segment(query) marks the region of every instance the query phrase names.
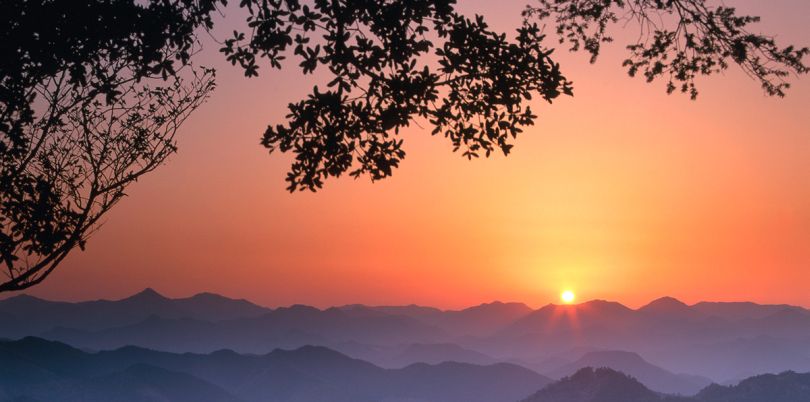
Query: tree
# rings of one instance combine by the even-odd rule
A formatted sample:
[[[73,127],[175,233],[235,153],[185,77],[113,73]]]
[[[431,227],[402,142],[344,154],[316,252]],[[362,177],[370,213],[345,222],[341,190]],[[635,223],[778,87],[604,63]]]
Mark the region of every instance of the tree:
[[[735,8],[723,6],[712,7],[706,0],[536,0],[537,6],[528,6],[524,12],[526,19],[552,19],[561,44],[568,43],[572,51],[584,50],[591,54],[591,63],[596,61],[603,43],[613,42],[608,30],[619,22],[622,26],[635,25],[639,33],[636,40],[626,46],[630,54],[623,64],[631,77],[641,73],[649,83],[660,77],[667,78],[667,93],[678,91],[689,94],[693,100],[699,95],[694,79],[700,75],[712,75],[726,70],[733,61],[748,75],[759,82],[768,95],[783,97],[790,86],[786,79],[791,73],[798,75],[810,71],[803,61],[810,51],[807,47],[797,48],[793,46],[779,47],[771,36],[751,33],[748,26],[759,21],[759,16],[738,15]]]
[[[510,141],[537,117],[526,103],[534,97],[550,102],[562,94],[571,94],[571,83],[566,80],[542,43],[544,37],[536,24],[526,23],[518,29],[514,41],[490,29],[482,17],[469,18],[457,13],[451,0],[380,1],[376,0],[322,0],[314,2],[314,8],[291,1],[278,0],[262,2],[245,1],[250,12],[248,24],[252,29],[250,34],[235,32],[222,49],[230,61],[243,67],[247,76],[257,75],[257,58],[266,58],[272,67],[280,68],[285,50],[292,48],[304,73],[311,73],[319,67],[328,69],[333,77],[324,91],[316,87],[307,99],[290,104],[287,124],[268,126],[261,143],[271,151],[294,152],[295,158],[287,178],[289,191],[319,189],[326,178],[349,173],[354,178],[367,173],[373,181],[388,177],[404,156],[399,131],[419,117],[434,125],[433,134],[443,134],[466,157],[488,156],[497,149],[507,155],[512,147]],[[439,60],[432,64],[424,57],[431,53]]]
[[[0,291],[25,289],[43,281],[75,247],[83,248],[87,239],[98,226],[103,215],[121,199],[127,186],[162,163],[175,149],[174,136],[180,125],[205,99],[214,87],[213,71],[188,65],[196,42],[190,34],[204,21],[191,3],[174,7],[167,1],[156,1],[146,8],[122,1],[96,0],[80,4],[58,1],[24,2],[4,2],[0,9],[0,23],[4,28],[0,34],[4,57],[0,58],[0,257],[5,277],[0,283]]]
[[[511,42],[504,35],[490,30],[481,16],[470,19],[456,12],[453,0],[315,0],[313,7],[286,0],[243,0],[240,4],[249,9],[249,34],[236,32],[222,49],[232,63],[241,65],[248,77],[258,75],[257,58],[265,58],[273,68],[281,68],[285,50],[292,48],[305,74],[323,66],[334,77],[326,91],[315,87],[307,99],[289,104],[288,123],[268,127],[261,143],[271,151],[292,152],[295,157],[287,178],[288,190],[318,190],[326,178],[347,173],[356,177],[367,173],[373,181],[389,176],[405,155],[398,131],[420,118],[434,126],[432,133],[445,135],[465,157],[488,156],[497,149],[508,155],[512,139],[537,118],[527,103],[536,97],[550,102],[562,94],[572,95],[571,83],[564,78],[543,42],[544,36],[536,23],[553,17],[561,42],[568,42],[573,50],[586,49],[595,61],[602,43],[611,41],[608,31],[622,18],[637,21],[643,33],[638,42],[628,47],[632,53],[625,63],[631,75],[641,72],[651,81],[664,74],[669,77],[667,92],[672,93],[679,82],[681,91],[697,96],[694,77],[725,70],[731,60],[759,81],[769,95],[784,96],[789,73],[808,73],[802,59],[808,54],[808,48],[778,47],[770,36],[750,34],[746,27],[758,21],[758,17],[738,16],[732,7],[710,7],[706,0],[536,0],[539,5],[526,7],[524,22]],[[675,22],[673,30],[657,25],[665,13]],[[424,56],[432,53],[438,60],[430,64]]]
[[[329,177],[368,175],[373,181],[389,177],[405,155],[400,130],[419,120],[433,125],[432,134],[445,136],[468,159],[512,150],[512,140],[537,118],[528,103],[536,98],[552,103],[559,95],[572,95],[572,84],[561,73],[536,19],[555,18],[558,34],[576,50],[583,48],[596,57],[610,27],[624,10],[652,35],[653,41],[635,43],[627,65],[632,75],[642,71],[649,80],[668,73],[670,93],[679,81],[695,97],[694,76],[726,69],[728,58],[759,79],[769,94],[783,96],[788,72],[807,73],[803,61],[808,49],[778,48],[769,37],[749,34],[745,29],[756,17],[737,17],[733,9],[708,7],[704,0],[541,0],[527,11],[513,38],[489,28],[482,16],[468,17],[457,12],[454,0],[313,0],[304,4],[297,0],[240,0],[239,6],[247,10],[246,28],[224,41],[221,52],[249,78],[258,75],[262,61],[272,68],[281,68],[287,56],[294,56],[305,75],[326,68],[332,78],[325,88],[314,87],[308,98],[290,104],[286,123],[268,126],[261,143],[272,152],[292,152],[295,157],[287,177],[288,191],[318,190]],[[7,57],[0,58],[0,151],[2,155],[0,222],[0,256],[8,269],[9,281],[0,286],[0,291],[25,288],[43,280],[74,247],[82,245],[101,217],[122,196],[125,186],[156,167],[174,150],[173,137],[179,124],[198,106],[213,87],[211,70],[202,70],[184,85],[179,72],[189,65],[197,44],[196,31],[213,28],[212,16],[226,0],[85,0],[81,3],[43,0],[4,2],[0,7],[0,42]],[[670,14],[677,22],[675,30],[663,30],[653,23],[652,13]],[[165,83],[156,90],[145,85],[156,80]]]

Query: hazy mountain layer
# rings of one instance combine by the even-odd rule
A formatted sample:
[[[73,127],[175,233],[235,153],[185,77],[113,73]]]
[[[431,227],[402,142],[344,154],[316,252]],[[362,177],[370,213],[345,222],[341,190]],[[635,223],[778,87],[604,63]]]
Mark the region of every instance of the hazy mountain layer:
[[[16,296],[0,301],[0,336],[13,338],[41,333],[57,327],[63,327],[86,330],[97,330],[128,325],[145,320],[151,316],[159,316],[163,318],[180,318],[214,322],[224,320],[258,316],[272,310],[251,303],[245,300],[237,300],[210,293],[202,293],[188,298],[174,299],[165,298],[150,288],[127,298],[113,301],[105,300],[90,301],[74,303],[49,301],[26,295]]]
[[[400,368],[411,363],[454,361],[481,364],[512,361],[539,372],[571,371],[586,362],[575,363],[588,351],[619,350],[634,352],[665,372],[704,376],[722,384],[760,373],[810,370],[810,312],[800,307],[783,305],[760,305],[752,303],[700,303],[690,306],[672,298],[661,298],[635,310],[616,302],[592,301],[574,305],[548,305],[534,311],[522,303],[490,303],[452,312],[424,306],[372,306],[354,305],[325,309],[299,305],[272,309],[212,294],[204,294],[182,299],[169,299],[149,289],[119,301],[94,301],[78,303],[51,302],[23,295],[0,301],[0,337],[16,339],[28,335],[61,341],[82,348],[100,350],[132,345],[165,351],[207,353],[226,348],[240,352],[264,354],[276,348],[295,348],[307,345],[322,345],[387,368]],[[665,375],[641,379],[654,389],[668,391],[691,391],[703,383],[684,384],[685,378]]]
[[[385,369],[322,347],[306,347],[289,351],[279,350],[263,355],[242,355],[229,351],[221,351],[210,354],[177,354],[132,347],[103,352],[87,353],[61,343],[29,337],[18,341],[0,342],[0,400],[78,401],[88,402],[117,400],[132,401],[164,400],[169,401],[251,401],[282,402],[303,401],[361,402],[384,401],[463,402],[489,402],[517,400],[549,383],[549,379],[522,367],[503,363],[485,366],[449,362],[433,365],[421,363],[395,370]]]
[[[710,385],[692,397],[673,396],[654,392],[632,377],[618,371],[606,368],[594,369],[590,367],[582,369],[570,376],[549,385],[527,398],[522,402],[805,402],[810,400],[810,373],[800,374],[793,372],[786,372],[776,375],[772,374],[753,377],[733,386]]]
[[[712,381],[707,378],[682,374],[675,374],[649,363],[636,353],[619,351],[598,351],[587,353],[578,360],[560,367],[554,371],[545,374],[553,378],[560,378],[569,376],[586,367],[605,367],[620,371],[634,377],[646,386],[655,391],[672,394],[693,395],[711,383]]]

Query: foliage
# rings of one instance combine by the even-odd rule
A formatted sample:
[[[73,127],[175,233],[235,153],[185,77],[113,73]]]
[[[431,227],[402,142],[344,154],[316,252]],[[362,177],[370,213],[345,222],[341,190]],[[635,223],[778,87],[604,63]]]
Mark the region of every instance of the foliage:
[[[591,62],[595,62],[603,43],[613,41],[608,30],[616,23],[635,23],[639,30],[638,40],[626,46],[630,54],[623,64],[631,77],[641,73],[649,83],[662,76],[667,82],[667,92],[682,91],[694,99],[699,95],[694,80],[701,75],[712,75],[726,70],[731,62],[736,63],[745,73],[759,81],[767,95],[783,97],[790,86],[786,79],[791,73],[802,74],[810,71],[803,61],[810,49],[791,46],[779,47],[771,36],[749,32],[750,25],[759,21],[759,17],[738,14],[735,8],[723,6],[712,7],[706,0],[536,0],[540,4],[526,8],[524,15],[528,19],[552,19],[561,43],[567,43],[572,51],[583,50],[591,54]]]
[[[526,102],[535,97],[550,102],[562,94],[571,94],[571,86],[542,44],[543,36],[536,24],[526,24],[518,29],[515,40],[507,40],[506,35],[492,31],[482,17],[468,18],[455,11],[453,0],[434,0],[316,0],[312,7],[286,0],[246,1],[241,2],[251,12],[248,21],[251,33],[235,32],[222,49],[229,61],[242,67],[248,77],[258,74],[257,58],[266,58],[272,67],[281,68],[286,50],[291,49],[304,73],[311,73],[319,68],[327,68],[333,77],[325,90],[315,87],[307,99],[289,104],[288,123],[268,127],[261,143],[271,151],[292,152],[296,156],[287,178],[290,191],[319,189],[327,177],[341,175],[346,172],[355,177],[365,174],[376,180],[390,176],[405,154],[399,132],[417,119],[427,120],[434,126],[433,134],[442,134],[468,158],[488,156],[497,149],[507,155],[512,147],[511,140],[537,118]]]
[[[175,151],[174,134],[189,113],[199,106],[213,88],[213,70],[192,68],[183,80],[178,73],[194,53],[194,28],[211,23],[198,7],[209,7],[200,2],[159,0],[142,7],[133,2],[95,0],[79,3],[51,1],[3,2],[0,8],[0,39],[5,57],[0,58],[0,258],[6,278],[0,282],[0,291],[24,289],[42,281],[74,247],[82,247],[103,216],[124,194],[125,187],[156,167]]]

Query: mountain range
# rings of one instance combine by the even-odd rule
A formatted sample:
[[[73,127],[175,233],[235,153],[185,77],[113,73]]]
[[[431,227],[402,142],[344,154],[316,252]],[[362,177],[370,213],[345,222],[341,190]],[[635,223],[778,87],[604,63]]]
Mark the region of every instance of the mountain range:
[[[710,382],[733,383],[752,375],[787,371],[810,372],[810,311],[797,306],[707,302],[688,305],[672,298],[661,298],[635,310],[615,302],[596,300],[574,305],[548,305],[535,310],[523,304],[494,302],[459,310],[444,310],[421,306],[375,306],[351,305],[322,309],[301,305],[270,308],[209,293],[178,299],[166,298],[150,288],[127,298],[114,301],[103,300],[73,303],[50,301],[23,295],[0,300],[0,338],[15,339],[31,336],[62,342],[84,350],[107,350],[130,346],[170,352],[207,354],[223,349],[250,354],[266,354],[278,348],[295,349],[310,345],[322,346],[387,369],[398,369],[417,363],[437,364],[448,361],[480,365],[512,363],[558,379],[586,366],[609,367],[629,373],[657,392],[690,394]]]
[[[0,341],[0,402],[100,401],[144,402],[148,401],[243,402],[259,401],[276,402],[485,402],[508,401],[539,402],[805,402],[810,399],[810,375],[791,372],[755,376],[730,386],[712,384],[703,388],[693,396],[671,395],[653,391],[633,377],[614,369],[585,367],[555,382],[530,370],[511,364],[476,365],[450,362],[435,364],[418,363],[399,369],[385,369],[323,347],[308,346],[292,350],[277,350],[261,355],[246,355],[227,350],[206,354],[160,352],[132,346],[109,351],[95,352],[82,351],[65,344],[28,336],[18,341]]]
[[[170,299],[163,296],[150,287],[132,296],[119,300],[100,300],[72,303],[45,300],[24,294],[0,300],[0,319],[5,324],[12,324],[0,326],[0,336],[12,338],[39,333],[58,327],[76,328],[91,331],[134,324],[153,316],[158,316],[168,319],[186,319],[208,321],[217,321],[259,316],[272,310],[243,300],[235,300],[211,293],[202,293],[188,298]]]
[[[399,369],[385,369],[323,347],[308,346],[292,350],[277,350],[261,355],[243,355],[227,350],[206,354],[160,352],[132,346],[105,352],[85,352],[62,343],[27,336],[21,340],[0,342],[0,401],[156,401],[257,401],[276,402],[309,401],[356,402],[397,401],[476,402],[515,401],[550,383],[549,379],[523,367],[502,363],[484,366],[450,362],[435,364],[418,363]]]

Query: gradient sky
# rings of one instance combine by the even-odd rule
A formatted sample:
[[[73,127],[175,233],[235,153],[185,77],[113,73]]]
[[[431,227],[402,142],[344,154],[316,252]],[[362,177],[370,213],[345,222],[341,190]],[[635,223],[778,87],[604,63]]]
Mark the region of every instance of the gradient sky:
[[[700,99],[665,94],[663,81],[651,85],[628,77],[620,65],[623,54],[621,42],[609,47],[596,65],[589,65],[585,54],[556,53],[566,75],[575,82],[575,96],[549,105],[533,104],[541,119],[518,139],[512,155],[471,162],[452,152],[448,140],[429,136],[429,128],[412,127],[404,133],[407,158],[392,178],[373,184],[366,179],[334,179],[319,193],[288,194],[284,189],[289,156],[269,155],[258,143],[266,124],[282,121],[287,103],[305,96],[314,84],[325,84],[321,76],[302,77],[293,67],[282,72],[263,69],[260,79],[245,80],[239,70],[227,66],[210,42],[202,61],[218,68],[218,89],[210,101],[195,113],[181,131],[180,150],[166,165],[134,184],[83,253],[78,250],[45,282],[28,293],[43,297],[70,300],[123,297],[148,286],[177,298],[207,290],[272,306],[300,303],[322,306],[350,303],[385,304],[417,303],[453,308],[494,300],[522,301],[534,307],[556,301],[562,288],[574,289],[580,299],[604,298],[635,306],[667,294],[689,302],[704,300],[747,300],[810,305],[810,76],[795,82],[786,99],[767,98],[757,84],[733,67],[724,75],[700,81]],[[725,1],[764,20],[757,28],[777,34],[782,44],[810,45],[810,3],[804,0],[756,1]],[[497,29],[510,32],[518,26],[525,1],[504,2],[462,1],[464,12],[484,14]]]

